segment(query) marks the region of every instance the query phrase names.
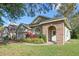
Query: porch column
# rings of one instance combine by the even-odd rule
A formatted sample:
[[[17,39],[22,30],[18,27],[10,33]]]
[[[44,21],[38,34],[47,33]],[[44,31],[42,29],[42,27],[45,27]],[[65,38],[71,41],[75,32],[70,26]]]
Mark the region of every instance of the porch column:
[[[43,26],[42,28],[42,32],[46,37],[48,43],[48,27],[47,26]]]
[[[63,45],[64,43],[64,23],[59,23],[56,27],[56,39],[57,37],[56,41],[57,45]]]

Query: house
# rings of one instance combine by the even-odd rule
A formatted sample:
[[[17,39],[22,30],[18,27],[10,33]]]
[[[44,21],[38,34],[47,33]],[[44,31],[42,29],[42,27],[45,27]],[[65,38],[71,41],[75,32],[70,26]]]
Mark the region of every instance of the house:
[[[8,27],[4,27],[3,34],[3,36],[8,35],[9,35],[9,32]]]
[[[16,30],[18,26],[16,23],[10,23],[8,26],[9,35],[11,40],[14,40],[16,37]]]
[[[16,39],[21,39],[26,38],[26,35],[25,35],[27,31],[31,29],[31,28],[28,27],[30,26],[23,24],[21,24],[17,27],[16,32]]]
[[[63,44],[70,39],[70,34],[71,28],[67,18],[64,18],[54,19],[42,16],[38,16],[29,26],[30,26],[30,29],[31,27],[34,32],[42,32],[46,37],[47,38],[47,42],[53,42],[59,45],[60,43],[62,45]]]
[[[70,35],[71,27],[69,23],[67,18],[57,18],[55,19],[43,16],[39,16],[30,24],[23,24],[17,25],[13,23],[11,23],[8,27],[7,29],[6,27],[4,32],[8,33],[8,31],[10,36],[12,39],[15,35],[16,39],[21,39],[26,38],[26,32],[31,30],[33,33],[42,33],[46,36],[47,40],[47,42],[50,42],[55,43],[59,45],[62,45],[69,40],[70,40],[71,35],[70,37]]]

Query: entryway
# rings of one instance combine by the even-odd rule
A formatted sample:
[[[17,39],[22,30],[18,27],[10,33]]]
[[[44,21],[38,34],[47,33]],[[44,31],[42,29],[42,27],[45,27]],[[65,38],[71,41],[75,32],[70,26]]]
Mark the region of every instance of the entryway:
[[[48,29],[48,41],[55,43],[56,43],[56,30],[55,26],[50,26]]]

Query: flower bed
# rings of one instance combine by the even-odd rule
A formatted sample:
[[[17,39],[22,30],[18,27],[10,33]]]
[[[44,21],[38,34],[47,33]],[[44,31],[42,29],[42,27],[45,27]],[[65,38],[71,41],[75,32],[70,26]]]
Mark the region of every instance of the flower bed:
[[[43,39],[41,38],[27,38],[23,39],[19,39],[16,41],[22,42],[33,43],[37,44],[44,43],[45,43]]]

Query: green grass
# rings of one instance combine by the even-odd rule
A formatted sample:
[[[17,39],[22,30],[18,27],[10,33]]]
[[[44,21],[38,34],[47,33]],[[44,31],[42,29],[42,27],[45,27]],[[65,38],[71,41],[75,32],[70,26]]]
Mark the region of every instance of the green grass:
[[[6,55],[11,56],[9,55],[15,56],[19,56],[17,55],[22,56],[32,56],[30,55],[35,56],[73,56],[71,55],[75,56],[79,56],[79,40],[72,40],[70,41],[64,45],[60,46],[54,45],[47,45],[41,46],[43,45],[38,46],[30,45],[26,45],[23,43],[13,43],[5,45],[0,45],[0,55]]]

